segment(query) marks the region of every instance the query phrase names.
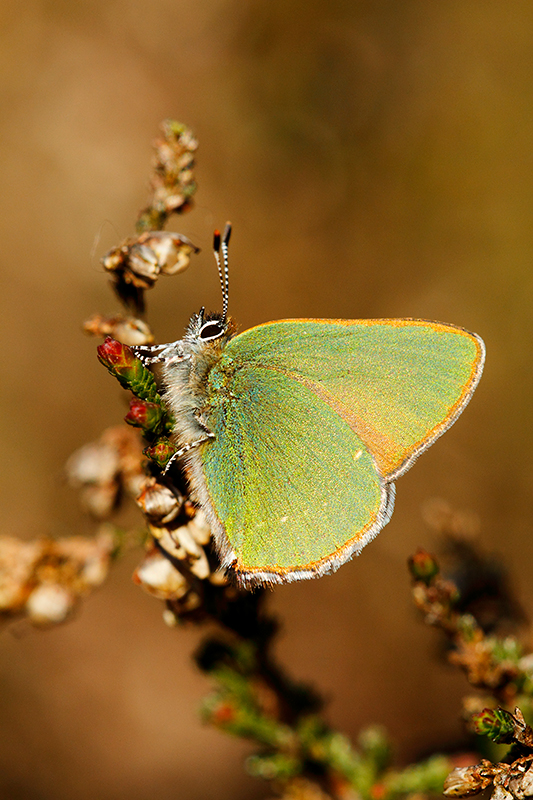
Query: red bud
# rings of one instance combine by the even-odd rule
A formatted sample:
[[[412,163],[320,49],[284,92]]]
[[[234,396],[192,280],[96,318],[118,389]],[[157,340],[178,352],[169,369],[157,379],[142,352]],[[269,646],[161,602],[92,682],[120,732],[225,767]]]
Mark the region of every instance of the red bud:
[[[128,413],[125,417],[126,422],[134,426],[143,428],[146,431],[155,431],[160,424],[163,416],[163,412],[160,406],[154,403],[141,400],[137,398],[133,398],[130,402],[130,409]]]
[[[123,369],[130,369],[136,359],[131,349],[127,346],[109,336],[108,336],[101,345],[97,347],[98,358],[105,366],[112,369],[117,372]]]
[[[409,560],[409,567],[413,577],[416,580],[422,581],[429,585],[432,579],[438,575],[439,571],[439,567],[437,562],[433,556],[423,549],[419,548],[415,554]]]
[[[177,448],[169,439],[162,437],[153,446],[145,448],[144,454],[156,463],[159,467],[164,468],[177,450]]]

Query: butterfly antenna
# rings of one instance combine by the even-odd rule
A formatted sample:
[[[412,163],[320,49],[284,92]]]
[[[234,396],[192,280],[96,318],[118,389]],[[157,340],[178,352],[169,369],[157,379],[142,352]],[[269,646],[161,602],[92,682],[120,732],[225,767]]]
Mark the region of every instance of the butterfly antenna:
[[[219,231],[215,229],[214,236],[213,249],[218,269],[220,282],[222,291],[223,303],[223,321],[227,318],[229,292],[229,272],[228,247],[232,229],[230,223],[227,223],[222,237]]]

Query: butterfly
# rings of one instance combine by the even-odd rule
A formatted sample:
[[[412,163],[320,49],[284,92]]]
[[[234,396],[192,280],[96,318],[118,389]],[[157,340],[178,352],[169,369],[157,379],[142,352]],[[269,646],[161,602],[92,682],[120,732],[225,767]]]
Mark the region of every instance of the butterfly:
[[[132,348],[145,364],[161,362],[165,400],[175,419],[176,457],[183,460],[194,498],[207,516],[223,566],[233,572],[239,584],[247,588],[316,577],[336,570],[371,541],[390,519],[394,503],[394,481],[411,467],[417,457],[454,423],[469,401],[482,374],[485,352],[482,338],[457,326],[416,319],[341,320],[337,319],[289,319],[265,323],[239,333],[228,314],[228,245],[232,227],[228,224],[222,237],[215,231],[214,249],[223,293],[223,313],[207,314],[204,309],[192,316],[183,339],[168,344]]]

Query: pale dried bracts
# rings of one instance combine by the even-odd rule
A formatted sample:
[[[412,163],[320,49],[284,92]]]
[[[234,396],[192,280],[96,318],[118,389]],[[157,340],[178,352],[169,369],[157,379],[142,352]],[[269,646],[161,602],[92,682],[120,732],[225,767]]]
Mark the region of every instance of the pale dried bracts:
[[[205,588],[202,584],[206,581],[213,585],[226,584],[226,580],[212,563],[213,558],[208,546],[211,541],[211,530],[202,511],[197,511],[176,491],[149,478],[136,501],[146,516],[151,537],[148,552],[134,574],[134,581],[152,595],[167,602],[167,611],[172,610],[174,617],[181,617],[200,607]],[[165,620],[172,625],[172,614],[166,613]]]
[[[191,254],[196,253],[200,250],[186,237],[180,234],[163,231],[151,230],[125,240],[122,244],[109,251],[102,259],[102,263],[105,269],[112,273],[116,283],[132,284],[136,289],[147,289],[152,287],[160,275],[174,275],[183,271],[189,266]]]
[[[154,337],[147,323],[137,318],[130,316],[117,315],[113,317],[105,317],[99,314],[95,314],[85,322],[83,328],[86,333],[94,336],[105,337],[109,336],[128,346],[148,345],[154,343]]]
[[[192,208],[192,197],[197,188],[194,178],[195,154],[199,144],[189,127],[168,118],[161,125],[163,136],[154,141],[154,154],[153,171],[150,182],[151,196],[149,205],[140,213],[137,224],[137,230],[162,229],[168,217],[173,213],[184,213]]]
[[[97,519],[107,519],[117,503],[122,490],[135,497],[139,494],[144,478],[142,445],[138,431],[124,426],[117,426],[106,430],[98,441],[87,444],[72,454],[66,465],[67,478],[72,486],[81,490],[81,499],[86,510]]]
[[[107,575],[116,544],[112,531],[103,526],[95,538],[74,536],[57,540],[43,539],[24,541],[9,536],[0,536],[0,618],[9,619],[17,616],[26,617],[33,625],[44,626],[61,623],[71,616],[81,598],[103,583]]]

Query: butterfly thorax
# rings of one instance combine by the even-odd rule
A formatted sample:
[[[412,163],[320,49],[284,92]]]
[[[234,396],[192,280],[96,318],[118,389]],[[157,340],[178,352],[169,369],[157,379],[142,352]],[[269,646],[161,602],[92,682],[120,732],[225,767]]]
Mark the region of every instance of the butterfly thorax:
[[[174,432],[180,445],[185,445],[195,441],[207,433],[211,433],[209,422],[209,412],[216,397],[223,395],[228,373],[232,371],[232,359],[224,355],[224,350],[229,340],[236,332],[236,326],[230,318],[224,320],[221,315],[207,315],[201,312],[191,318],[185,337],[175,344],[176,360],[170,359],[164,365],[162,376],[166,392],[166,399],[176,421]]]

